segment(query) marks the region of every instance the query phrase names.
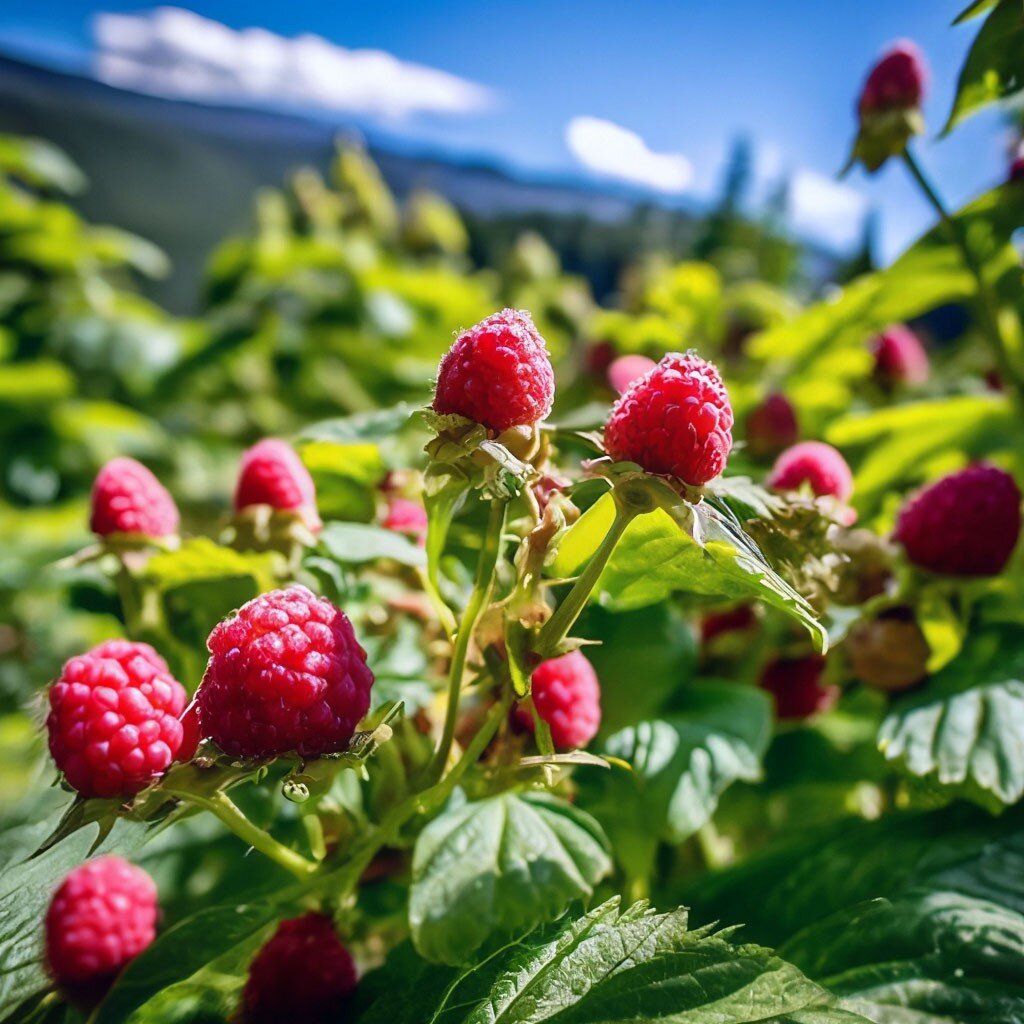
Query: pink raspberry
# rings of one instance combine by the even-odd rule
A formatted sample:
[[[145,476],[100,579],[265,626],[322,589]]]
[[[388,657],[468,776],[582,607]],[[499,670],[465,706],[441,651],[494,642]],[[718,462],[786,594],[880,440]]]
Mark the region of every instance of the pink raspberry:
[[[918,492],[907,500],[899,514],[893,538],[903,546],[910,562],[932,572],[958,576],[985,576],[998,574],[1006,565],[1016,545],[1021,529],[1021,494],[1013,478],[1001,469],[985,464],[976,464],[947,476]]]
[[[806,483],[816,497],[832,496],[842,502],[849,500],[853,490],[853,478],[849,467],[842,455],[833,446],[817,441],[805,441],[790,447],[778,457],[767,480],[768,487],[779,492],[798,492]]]
[[[596,734],[601,722],[600,689],[595,671],[584,655],[577,650],[565,655],[542,662],[532,675],[532,697],[539,717],[549,725],[554,746],[566,750],[584,747]],[[520,706],[516,710],[516,718],[520,725],[532,730],[534,724],[532,715],[527,708]]]
[[[771,694],[774,700],[777,717],[782,720],[798,720],[829,710],[839,698],[839,687],[822,683],[821,678],[825,665],[825,658],[817,654],[796,658],[778,658],[768,663],[761,674],[760,686]]]
[[[746,436],[749,450],[757,459],[775,455],[796,442],[799,435],[799,430],[796,412],[792,404],[786,396],[780,393],[771,393],[749,413],[746,423]]]
[[[126,457],[119,457],[109,461],[102,467],[95,480],[92,491],[90,528],[96,534],[104,537],[113,534],[135,534],[160,538],[176,534],[179,528],[179,513],[172,497],[150,470],[136,460]]]
[[[421,545],[425,544],[428,525],[427,513],[424,507],[418,502],[397,496],[390,499],[383,523],[384,528],[412,536]]]
[[[59,769],[63,771],[69,784],[84,797],[130,797],[155,779],[170,766],[181,745],[183,732],[179,718],[186,702],[186,691],[172,676],[165,661],[149,645],[125,640],[110,640],[67,662],[49,692],[50,711],[47,720],[50,751]]]
[[[875,376],[883,385],[890,386],[902,385],[919,386],[927,381],[930,371],[930,362],[927,352],[916,334],[904,325],[898,324],[889,327],[871,341],[869,347],[875,359]]]
[[[122,968],[151,944],[155,936],[158,906],[156,885],[145,871],[116,856],[102,856],[72,870],[54,894],[45,919],[46,957],[51,975],[66,992],[83,997],[102,994]]]
[[[267,437],[243,453],[233,504],[237,512],[254,505],[266,505],[276,510],[296,512],[310,530],[317,531],[323,526],[317,511],[315,487],[310,473],[294,450],[285,441]]]
[[[648,374],[634,381],[614,405],[605,428],[605,448],[614,460],[635,462],[649,473],[672,475],[693,486],[700,486],[720,474],[724,469],[732,444],[733,415],[727,391],[715,367],[695,354],[668,353]]]
[[[535,424],[550,414],[554,393],[554,375],[544,340],[525,311],[505,309],[490,316],[459,336],[440,363],[433,407],[438,414],[458,414],[500,432],[514,426]]]
[[[924,95],[928,74],[924,58],[920,50],[913,42],[902,40],[892,45],[873,67],[863,87],[858,104],[858,110],[861,116],[891,110],[903,110],[920,106]]]
[[[632,382],[650,372],[657,364],[648,357],[638,354],[629,354],[616,358],[607,369],[607,377],[609,385],[620,395],[624,393]]]
[[[308,1024],[330,1024],[344,1019],[343,1005],[356,989],[358,978],[354,961],[338,936],[330,917],[320,913],[311,912],[299,917],[283,921],[252,961],[244,990],[241,1016],[242,1024],[281,1024],[286,1021]]]
[[[309,758],[344,750],[368,708],[374,679],[348,617],[330,602],[299,585],[258,596],[214,628],[207,643],[211,654],[197,697],[201,734],[212,739],[229,755],[263,759],[292,751]]]

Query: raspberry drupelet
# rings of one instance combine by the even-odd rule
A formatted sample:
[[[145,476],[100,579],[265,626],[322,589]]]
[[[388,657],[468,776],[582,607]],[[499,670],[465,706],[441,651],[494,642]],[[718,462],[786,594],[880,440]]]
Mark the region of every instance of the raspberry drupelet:
[[[600,688],[597,676],[591,664],[581,652],[574,651],[565,655],[542,662],[532,675],[532,697],[539,717],[549,726],[554,746],[564,751],[584,747],[596,734],[601,722]],[[516,709],[517,722],[529,730],[534,726],[533,716],[526,707],[521,706]]]
[[[139,535],[160,538],[175,535],[179,528],[179,514],[173,498],[151,471],[136,460],[126,457],[119,457],[106,462],[95,479],[92,491],[90,529],[102,538],[115,534]]]
[[[322,525],[317,509],[315,486],[308,470],[292,447],[277,438],[265,438],[243,453],[234,499],[235,511],[239,512],[251,506],[266,505],[276,510],[295,512],[310,530],[317,531]]]
[[[840,452],[830,445],[816,441],[807,441],[796,444],[785,451],[778,457],[767,480],[768,487],[779,492],[798,492],[806,483],[816,497],[831,496],[842,502],[848,501],[853,491],[853,477],[850,469]]]

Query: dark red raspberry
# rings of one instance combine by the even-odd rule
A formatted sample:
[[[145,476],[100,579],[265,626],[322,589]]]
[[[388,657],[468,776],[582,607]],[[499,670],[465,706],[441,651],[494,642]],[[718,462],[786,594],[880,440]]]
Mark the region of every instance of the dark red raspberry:
[[[532,697],[539,717],[549,726],[555,747],[564,750],[584,747],[596,734],[601,722],[600,688],[596,673],[586,657],[578,650],[565,655],[542,662],[532,675]],[[532,730],[534,724],[532,715],[526,707],[520,706],[516,710],[516,718],[520,725]]]
[[[281,1024],[286,1021],[294,1021],[298,1024],[333,1024],[344,1019],[343,1005],[357,988],[358,976],[354,960],[339,938],[330,917],[321,913],[311,912],[299,917],[283,921],[252,961],[243,994],[242,1024]]]
[[[918,492],[907,500],[899,514],[893,538],[904,547],[908,560],[922,569],[953,576],[985,576],[998,574],[1007,563],[1016,545],[1021,529],[1021,494],[1013,478],[1001,469],[985,464],[977,464],[947,476]]]
[[[1024,153],[1016,156],[1011,165],[1009,175],[1009,180],[1014,182],[1024,180]]]
[[[550,414],[554,393],[554,377],[545,342],[526,311],[505,309],[490,316],[459,336],[440,363],[433,407],[438,414],[458,414],[500,432],[514,426],[535,424]]]
[[[749,631],[757,625],[757,616],[753,605],[748,603],[738,605],[728,610],[705,615],[700,622],[701,642],[707,645],[717,637],[729,633]]]
[[[106,463],[96,477],[92,491],[90,529],[98,535],[125,534],[145,535],[158,538],[177,534],[179,527],[179,514],[173,498],[149,469],[132,458],[118,457]]]
[[[251,506],[265,505],[277,510],[295,512],[309,528],[315,532],[323,526],[317,511],[315,487],[310,473],[294,450],[284,441],[273,438],[266,438],[247,450],[242,457],[234,502],[235,510],[240,511]]]
[[[918,386],[926,382],[930,372],[930,364],[928,354],[917,335],[909,327],[898,324],[889,327],[871,341],[869,347],[875,359],[875,377],[882,384],[889,387],[901,385]]]
[[[387,529],[397,532],[410,535],[421,545],[425,544],[428,525],[427,512],[421,503],[397,496],[390,499],[385,517],[382,525]]]
[[[858,104],[858,110],[861,116],[892,110],[903,110],[920,106],[923,98],[928,76],[925,60],[919,48],[912,42],[904,40],[896,43],[886,51],[870,72],[861,92]]]
[[[197,698],[202,736],[212,738],[224,751],[235,756],[266,758],[291,751],[309,758],[344,750],[368,708],[374,679],[348,618],[339,608],[300,585],[258,596],[214,628],[207,642],[211,655]]]
[[[746,421],[746,435],[749,452],[756,458],[764,458],[777,455],[783,450],[797,441],[799,434],[798,422],[796,412],[792,404],[786,396],[780,393],[771,393],[750,412]]]
[[[100,995],[124,966],[151,944],[155,936],[157,913],[157,891],[154,882],[145,871],[116,856],[105,856],[90,861],[72,870],[53,896],[45,919],[46,957],[49,970],[58,985],[73,996]]]
[[[777,717],[782,720],[799,720],[830,709],[836,702],[839,696],[839,687],[822,683],[821,678],[825,665],[825,658],[817,654],[796,658],[778,658],[768,663],[762,672],[760,686],[773,696]]]
[[[725,467],[732,444],[733,415],[727,391],[715,367],[695,354],[669,353],[652,370],[633,382],[612,408],[604,433],[606,451],[614,460],[635,462],[649,473],[672,475],[693,486],[700,486],[720,474]]]
[[[849,467],[841,453],[828,444],[816,441],[805,441],[797,444],[784,451],[776,461],[767,480],[767,485],[774,490],[782,492],[797,492],[806,484],[816,497],[832,496],[842,502],[847,501],[853,492],[853,478]]]
[[[632,382],[650,372],[656,365],[654,361],[644,355],[636,354],[629,354],[616,358],[607,369],[607,377],[609,385],[620,395],[624,393]]]
[[[181,746],[183,731],[179,719],[186,702],[186,691],[172,676],[165,661],[147,644],[113,639],[69,660],[49,692],[50,711],[47,720],[49,748],[58,768],[63,771],[69,784],[83,796],[108,798],[132,796],[167,769]]]

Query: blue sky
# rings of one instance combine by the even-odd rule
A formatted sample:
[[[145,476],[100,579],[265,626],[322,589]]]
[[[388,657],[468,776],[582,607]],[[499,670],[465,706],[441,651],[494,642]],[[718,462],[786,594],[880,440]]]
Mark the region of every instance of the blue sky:
[[[289,102],[419,144],[498,158],[521,168],[546,173],[588,173],[579,158],[617,174],[638,168],[657,185],[700,200],[714,194],[731,141],[740,133],[750,136],[758,156],[758,178],[765,182],[786,171],[793,176],[797,226],[835,243],[850,239],[869,204],[881,212],[883,256],[891,257],[931,221],[931,215],[897,165],[871,179],[856,171],[839,187],[832,181],[854,133],[853,103],[866,69],[888,41],[913,37],[927,53],[933,78],[925,110],[930,128],[936,132],[948,111],[960,63],[978,23],[949,27],[964,0],[860,0],[856,4],[821,0],[631,0],[514,0],[316,4],[252,0],[248,3],[196,2],[189,9],[235,30],[258,26],[275,35],[244,38],[279,61],[281,44],[296,68],[283,81],[304,80]],[[110,81],[156,91],[204,88],[206,97],[277,102],[283,89],[261,82],[270,98],[245,96],[253,82],[229,82],[216,69],[201,80],[170,57],[184,32],[202,57],[218,39],[213,65],[243,37],[213,34],[199,21],[162,22],[158,51],[147,51],[137,33],[158,22],[136,4],[36,0],[0,8],[0,47],[49,62],[95,69]],[[954,206],[999,180],[1005,172],[1007,131],[999,116],[989,112],[970,121],[948,140],[924,142],[921,152]],[[372,57],[345,67],[345,85],[336,89],[339,51],[323,43],[292,50],[290,40],[309,32],[340,48],[384,50],[398,59],[389,64]],[[95,12],[131,12],[138,18],[96,21]],[[124,61],[124,39],[143,48]],[[413,64],[447,73],[440,77]]]

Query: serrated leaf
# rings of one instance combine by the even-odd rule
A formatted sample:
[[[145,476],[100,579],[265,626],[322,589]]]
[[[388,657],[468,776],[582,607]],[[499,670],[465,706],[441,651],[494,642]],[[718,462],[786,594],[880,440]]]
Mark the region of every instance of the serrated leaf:
[[[611,865],[602,831],[590,816],[549,795],[508,793],[476,802],[455,801],[420,834],[415,848],[409,906],[410,930],[418,952],[432,961],[454,964],[463,963],[491,937],[527,930],[559,915],[572,901],[590,896],[596,883],[610,871]]]
[[[425,565],[426,557],[423,550],[407,537],[395,531],[360,523],[345,523],[336,522],[326,524],[320,534],[320,546],[328,556],[340,563],[354,565],[363,564],[381,559],[390,559],[404,565],[416,567]]]

